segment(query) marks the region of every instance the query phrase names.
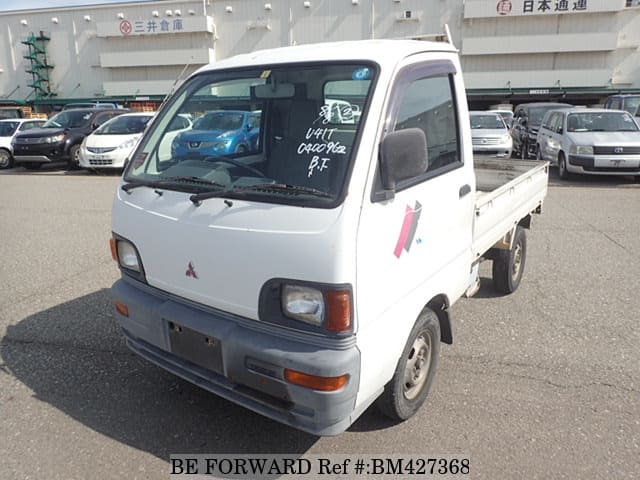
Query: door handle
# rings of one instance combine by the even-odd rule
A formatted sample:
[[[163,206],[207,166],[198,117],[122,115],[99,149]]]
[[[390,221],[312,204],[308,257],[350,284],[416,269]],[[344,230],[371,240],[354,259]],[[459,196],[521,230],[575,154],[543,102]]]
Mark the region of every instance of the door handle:
[[[466,184],[459,188],[459,198],[462,198],[468,194],[471,193],[471,188],[469,184]]]

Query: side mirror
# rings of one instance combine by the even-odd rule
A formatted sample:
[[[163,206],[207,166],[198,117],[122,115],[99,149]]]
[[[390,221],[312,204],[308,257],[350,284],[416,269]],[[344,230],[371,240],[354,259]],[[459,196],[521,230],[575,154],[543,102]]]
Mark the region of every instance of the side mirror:
[[[409,128],[389,133],[382,141],[380,151],[380,169],[382,186],[386,192],[386,199],[393,198],[398,182],[423,174],[428,168],[428,158],[427,141],[424,131],[418,128]]]

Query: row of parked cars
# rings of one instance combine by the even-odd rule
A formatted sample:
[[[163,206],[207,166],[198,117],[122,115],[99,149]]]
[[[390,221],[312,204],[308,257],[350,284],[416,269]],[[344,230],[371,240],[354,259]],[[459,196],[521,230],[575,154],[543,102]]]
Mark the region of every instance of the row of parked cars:
[[[0,120],[0,168],[8,168],[14,165],[21,165],[28,169],[38,169],[45,164],[66,162],[70,168],[103,169],[122,169],[147,125],[154,116],[156,112],[131,112],[125,109],[96,106],[88,108],[65,109],[47,120],[33,119],[10,119]],[[258,150],[261,111],[225,110],[215,110],[206,112],[194,120],[188,115],[179,115],[169,127],[158,155],[179,159],[184,159],[222,155],[237,154]]]
[[[576,107],[565,103],[532,103],[519,105],[515,108],[510,128],[508,116],[495,111],[471,111],[470,116],[474,153],[506,158],[512,156],[524,159],[533,158],[550,161],[552,165],[557,165],[560,178],[567,179],[573,174],[632,175],[640,181],[640,96],[620,96],[624,101],[611,97],[605,104],[605,108]]]

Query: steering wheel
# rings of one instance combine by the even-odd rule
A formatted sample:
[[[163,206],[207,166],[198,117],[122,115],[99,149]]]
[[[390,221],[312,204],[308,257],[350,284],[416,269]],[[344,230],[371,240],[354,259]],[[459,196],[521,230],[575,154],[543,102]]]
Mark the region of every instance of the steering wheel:
[[[262,178],[266,178],[265,174],[255,168],[236,160],[224,157],[206,157],[202,160],[213,163],[227,163],[231,165],[235,166],[250,172]]]

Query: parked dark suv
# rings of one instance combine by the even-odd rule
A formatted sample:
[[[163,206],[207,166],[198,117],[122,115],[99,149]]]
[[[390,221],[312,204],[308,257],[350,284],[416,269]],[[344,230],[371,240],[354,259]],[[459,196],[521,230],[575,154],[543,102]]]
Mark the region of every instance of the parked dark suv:
[[[17,135],[13,141],[14,159],[16,165],[22,165],[28,169],[39,169],[44,163],[64,162],[68,163],[69,168],[77,168],[79,164],[80,145],[84,138],[104,122],[129,110],[123,109],[105,109],[87,108],[62,111],[51,118],[41,128],[29,130],[25,133]]]
[[[536,157],[536,143],[538,131],[543,118],[546,112],[552,109],[567,108],[573,105],[562,103],[537,102],[517,105],[514,111],[514,116],[512,126],[510,130],[513,142],[512,156],[524,159]]]

